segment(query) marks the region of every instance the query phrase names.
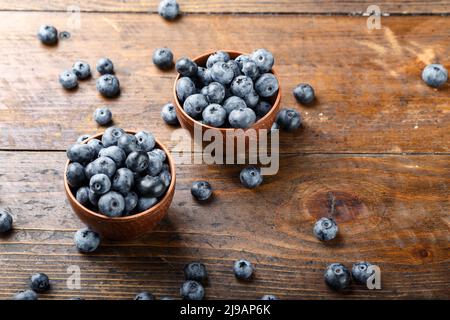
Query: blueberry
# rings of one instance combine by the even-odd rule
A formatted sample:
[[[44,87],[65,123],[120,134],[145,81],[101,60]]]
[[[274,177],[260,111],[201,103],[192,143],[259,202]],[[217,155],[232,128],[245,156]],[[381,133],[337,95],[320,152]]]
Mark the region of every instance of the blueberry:
[[[261,73],[265,73],[269,72],[272,68],[274,63],[274,58],[272,54],[272,53],[265,49],[258,49],[252,53],[251,58],[257,65]]]
[[[251,58],[247,55],[241,55],[239,56],[234,60],[238,63],[238,64],[241,70],[242,70],[243,66],[245,62],[251,61]]]
[[[171,125],[178,125],[179,123],[177,116],[176,110],[175,106],[171,103],[167,103],[169,104],[165,104],[162,109],[161,114],[162,119],[168,124]]]
[[[135,135],[129,134],[123,134],[119,139],[117,142],[117,146],[122,149],[125,153],[127,155],[131,153],[132,152],[138,151],[142,151],[141,147],[139,146],[136,138]]]
[[[276,122],[279,126],[280,128],[290,132],[297,130],[301,125],[302,123],[302,119],[298,111],[297,111],[293,109],[283,109],[278,112],[276,119]]]
[[[126,164],[127,168],[134,172],[138,173],[142,173],[148,170],[149,162],[149,158],[147,154],[147,153],[140,151],[136,152],[133,152],[129,154],[126,160]]]
[[[172,51],[168,48],[159,48],[154,51],[152,59],[153,63],[159,68],[162,69],[168,69],[172,67],[173,63],[173,55]]]
[[[197,78],[203,86],[207,86],[208,85],[212,82],[211,71],[212,70],[202,67],[198,67],[197,72]]]
[[[102,173],[106,175],[111,179],[116,171],[117,165],[116,167],[115,161],[108,157],[100,157],[95,160],[87,165],[85,169],[86,176],[89,180],[93,175]]]
[[[219,104],[220,103],[224,100],[225,94],[225,87],[221,84],[217,82],[211,82],[206,88],[206,95],[205,95],[209,103],[215,103]]]
[[[232,81],[231,86],[231,93],[238,97],[243,98],[251,93],[254,89],[254,85],[252,79],[247,76],[243,75],[237,77]]]
[[[368,279],[372,274],[373,272],[368,272],[368,267],[372,265],[371,263],[367,262],[359,262],[354,264],[353,264],[351,272],[353,280],[357,283],[362,284],[366,284]]]
[[[136,185],[136,189],[140,195],[147,197],[155,198],[159,197],[165,193],[166,189],[164,182],[157,176],[154,177],[152,176],[147,175],[137,181]]]
[[[256,116],[254,111],[252,109],[248,108],[240,108],[232,111],[229,115],[228,119],[231,126],[235,128],[240,128],[245,129],[250,127],[254,124],[256,120]]]
[[[248,61],[243,63],[242,72],[244,75],[252,79],[252,80],[256,80],[260,75],[260,73],[256,63],[253,61]]]
[[[99,153],[99,157],[108,157],[112,159],[116,164],[116,167],[122,167],[124,164],[127,156],[124,150],[121,148],[117,146],[114,145],[106,148],[103,148]]]
[[[69,90],[72,89],[76,88],[78,85],[78,79],[76,75],[70,70],[64,70],[59,76],[59,81],[60,83],[64,88]]]
[[[176,0],[163,0],[159,2],[158,11],[159,15],[168,20],[173,20],[178,16],[179,12],[180,11],[179,6]]]
[[[255,188],[259,186],[263,181],[263,177],[262,177],[260,168],[254,166],[250,166],[241,170],[240,175],[240,180],[243,185],[247,188]]]
[[[110,98],[116,97],[120,92],[120,84],[118,78],[115,76],[110,74],[106,74],[104,75],[103,75],[97,80],[96,85],[97,91],[105,97]]]
[[[52,26],[48,25],[42,25],[39,29],[37,34],[39,39],[43,44],[48,45],[55,45],[58,41],[58,32],[56,28]]]
[[[250,280],[253,276],[254,270],[253,266],[249,261],[241,259],[235,262],[233,267],[234,273],[237,279],[246,280]]]
[[[258,103],[260,98],[256,91],[257,90],[252,90],[249,94],[244,97],[244,100],[245,102],[248,107],[254,109]]]
[[[12,230],[13,224],[13,219],[11,215],[6,211],[2,209],[0,209],[0,234],[2,233],[6,233]]]
[[[157,198],[151,197],[140,197],[138,200],[137,206],[136,208],[138,213],[145,211],[149,209],[154,206],[157,202],[158,201]]]
[[[318,239],[322,241],[328,241],[334,239],[336,236],[338,231],[338,227],[336,223],[333,219],[328,219],[330,218],[323,217],[316,222],[314,226],[313,231],[314,234],[317,238]]]
[[[208,106],[208,102],[206,98],[201,94],[195,94],[190,96],[184,101],[183,108],[187,114],[191,117],[195,119],[197,119],[201,118],[202,113],[204,109]]]
[[[181,287],[180,292],[181,296],[186,300],[202,300],[204,297],[205,292],[203,287],[200,283],[196,281],[188,280],[183,283]]]
[[[279,86],[278,81],[274,75],[270,73],[266,73],[262,75],[261,75],[255,84],[255,88],[257,92],[260,96],[265,98],[273,96],[278,90]]]
[[[84,206],[88,206],[90,204],[89,197],[89,187],[85,186],[83,186],[78,189],[76,193],[76,199],[80,204]]]
[[[211,68],[211,76],[213,80],[220,83],[224,85],[227,85],[231,83],[234,78],[234,72],[232,68],[225,62],[216,62]]]
[[[113,145],[117,145],[119,139],[122,135],[126,134],[124,130],[120,128],[116,127],[110,127],[105,130],[105,131],[102,137],[102,142],[105,148]]]
[[[69,160],[73,162],[86,163],[91,161],[94,157],[94,152],[89,145],[85,144],[74,144],[68,148],[66,153]]]
[[[145,131],[139,131],[139,132],[135,134],[137,141],[138,146],[140,147],[142,151],[147,152],[151,151],[155,146],[155,139],[152,133]]]
[[[36,273],[31,276],[31,289],[36,292],[43,292],[47,291],[50,287],[50,283],[49,279],[47,275],[43,273]]]
[[[96,250],[100,244],[100,238],[99,234],[94,231],[89,229],[90,228],[84,228],[77,231],[74,236],[74,241],[77,248],[80,252],[87,253],[92,252]]]
[[[192,183],[191,189],[191,193],[196,199],[200,201],[204,201],[208,200],[211,196],[213,192],[211,185],[206,181],[196,181]]]
[[[304,83],[302,83],[295,87],[293,91],[294,96],[299,103],[305,104],[309,104],[313,101],[315,97],[315,93],[314,90],[311,85]]]
[[[135,300],[155,300],[155,296],[152,294],[148,292],[142,292],[138,294],[137,294],[134,299]]]
[[[103,174],[97,174],[93,176],[92,176],[89,183],[90,189],[91,190],[95,193],[101,195],[107,193],[111,188],[111,181],[107,175]]]
[[[230,59],[230,57],[228,53],[223,51],[217,51],[209,56],[206,63],[206,67],[209,69],[212,68],[215,63],[220,62],[228,62]]]
[[[203,118],[203,123],[207,125],[215,127],[219,127],[223,125],[225,122],[227,118],[227,113],[225,109],[219,104],[209,104],[204,110],[202,114]]]
[[[75,73],[75,74],[79,80],[87,79],[91,74],[90,68],[89,64],[83,61],[78,61],[73,64],[72,69],[73,73]]]
[[[98,154],[100,150],[104,147],[102,142],[98,139],[91,139],[87,144],[91,149],[93,153],[93,158],[94,158],[98,157]]]
[[[233,110],[241,109],[242,108],[246,108],[247,106],[244,100],[243,99],[236,96],[232,96],[225,100],[225,101],[223,104],[223,106],[227,113],[227,117]]]
[[[20,291],[15,295],[13,299],[16,300],[38,300],[38,296],[37,295],[34,291],[30,290],[26,290],[24,291]]]
[[[88,193],[89,198],[89,202],[94,206],[96,207],[98,206],[98,202],[101,196],[101,195],[95,193],[91,190],[90,189],[91,188],[87,188],[89,189],[89,194]]]
[[[240,65],[237,61],[233,60],[229,60],[227,63],[231,69],[232,69],[234,73],[234,77],[240,76],[242,73],[241,74],[241,69],[242,69]]]
[[[97,108],[94,112],[93,116],[95,121],[100,125],[103,126],[109,124],[112,120],[112,113],[109,108],[105,107],[101,108]]]
[[[137,207],[139,198],[138,199],[138,195],[134,192],[129,192],[124,196],[125,204],[125,212],[124,210],[125,215],[128,215]]]
[[[177,82],[176,86],[176,90],[177,98],[182,102],[183,102],[190,96],[196,93],[196,87],[194,83],[190,78],[186,77],[181,77]]]
[[[329,265],[326,270],[324,275],[326,284],[333,290],[342,290],[348,288],[350,284],[351,280],[350,272],[348,270],[345,266],[339,263],[334,263]]]
[[[102,75],[107,74],[113,74],[114,72],[114,66],[111,60],[107,58],[102,58],[98,60],[96,66],[97,71]]]
[[[81,135],[77,138],[76,143],[81,143],[85,141],[90,138],[90,135],[86,134],[82,134],[84,135]]]
[[[105,215],[109,217],[120,217],[124,213],[125,207],[125,201],[123,196],[119,192],[111,191],[101,196],[98,202],[98,207],[100,212]]]
[[[422,78],[425,83],[429,86],[436,88],[443,86],[447,81],[448,79],[448,72],[444,66],[440,64],[430,64],[425,67],[422,73]]]
[[[185,57],[183,57],[178,60],[175,67],[177,72],[183,77],[193,77],[197,75],[198,67],[196,63],[190,59]]]
[[[265,295],[260,299],[263,300],[278,300],[278,298],[274,295]]]
[[[171,181],[171,174],[169,170],[166,170],[164,169],[160,172],[159,177],[164,184],[167,189],[170,185]]]
[[[161,155],[158,154],[153,152],[148,152],[147,154],[149,158],[149,164],[147,173],[151,176],[155,176],[159,174],[161,172],[163,164],[163,162],[161,159]]]
[[[130,191],[134,184],[134,175],[132,171],[127,168],[121,168],[116,171],[116,172],[112,181],[112,190],[117,191],[123,194],[127,194]]]
[[[66,174],[67,183],[72,187],[79,187],[84,185],[86,181],[85,169],[81,164],[76,162],[73,162],[68,165],[67,169]]]
[[[183,270],[184,271],[185,279],[188,280],[193,280],[202,283],[206,281],[208,277],[206,268],[204,264],[197,262],[186,264]]]
[[[265,101],[261,101],[256,105],[255,109],[254,109],[257,116],[257,117],[261,118],[263,117],[271,110],[272,106],[271,104]]]

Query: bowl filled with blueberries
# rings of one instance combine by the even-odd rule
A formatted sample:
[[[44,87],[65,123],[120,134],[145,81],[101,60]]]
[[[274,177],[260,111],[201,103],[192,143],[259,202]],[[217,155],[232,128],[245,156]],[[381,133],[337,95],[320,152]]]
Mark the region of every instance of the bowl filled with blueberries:
[[[177,115],[181,126],[193,133],[195,126],[200,126],[203,132],[209,129],[220,130],[226,142],[227,132],[239,130],[245,131],[249,129],[259,130],[264,129],[270,130],[275,120],[280,106],[281,92],[277,75],[273,68],[275,58],[267,49],[259,49],[250,54],[227,50],[206,53],[191,60],[185,57],[178,60],[175,67],[178,74],[174,86],[174,97]]]
[[[127,131],[117,127],[108,127],[104,133],[95,135],[83,141],[70,146],[67,150],[68,159],[65,169],[64,181],[65,191],[70,204],[76,214],[88,227],[97,232],[104,238],[114,240],[123,240],[136,238],[152,230],[165,215],[172,201],[175,189],[175,164],[167,148],[156,140],[150,132],[144,131],[137,132]]]

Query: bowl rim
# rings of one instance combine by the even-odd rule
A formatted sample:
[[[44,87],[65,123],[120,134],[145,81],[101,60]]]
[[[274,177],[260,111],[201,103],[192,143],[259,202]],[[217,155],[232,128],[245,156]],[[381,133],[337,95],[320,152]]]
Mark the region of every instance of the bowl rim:
[[[194,123],[194,126],[199,126],[208,129],[214,129],[226,132],[238,130],[239,128],[229,128],[215,127],[200,123],[198,120],[194,119],[184,111],[184,109],[179,100],[176,93],[176,87],[178,80],[182,77],[178,73],[174,81],[173,90],[174,102],[180,112]],[[279,84],[277,95],[271,109],[269,111],[265,116],[256,121],[251,127],[244,129],[239,129],[244,131],[251,129],[255,129],[256,125],[272,115],[275,110],[274,106],[280,105],[281,101],[281,85],[278,74],[273,67],[270,71],[276,78]],[[192,60],[197,63],[197,61],[213,54],[219,51],[223,51],[233,55],[248,55],[250,54],[239,51],[233,50],[215,50],[213,51],[209,51],[203,54],[197,56]]]
[[[171,182],[165,193],[164,197],[159,200],[157,204],[150,208],[144,211],[129,216],[121,217],[108,217],[106,216],[91,210],[80,203],[77,200],[68,184],[66,174],[69,163],[70,165],[70,160],[66,161],[64,172],[64,187],[67,195],[70,199],[69,200],[75,203],[83,209],[87,213],[101,220],[108,221],[128,221],[141,218],[141,217],[149,215],[159,210],[162,205],[170,197],[175,188],[176,179],[176,175],[174,159],[165,145],[161,143],[155,137],[155,146],[159,147],[165,152],[167,157],[167,161],[169,165],[171,176]],[[80,143],[85,144],[94,139],[98,139],[103,136],[104,132],[93,135]],[[123,130],[129,134],[135,134],[138,132],[134,130]]]

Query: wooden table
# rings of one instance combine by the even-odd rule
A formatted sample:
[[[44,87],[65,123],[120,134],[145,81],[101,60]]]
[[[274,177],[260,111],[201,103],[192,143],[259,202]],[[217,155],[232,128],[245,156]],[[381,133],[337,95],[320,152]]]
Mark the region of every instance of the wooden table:
[[[157,1],[77,0],[81,14],[66,12],[70,1],[10,1],[0,0],[0,207],[10,209],[15,219],[15,232],[0,239],[0,298],[8,298],[25,287],[29,276],[36,272],[45,272],[52,278],[53,289],[41,299],[64,299],[75,296],[91,299],[131,299],[138,291],[147,290],[158,296],[178,297],[184,263],[196,260],[206,263],[210,276],[207,299],[258,298],[264,294],[274,294],[283,299],[360,298],[366,299],[429,298],[450,299],[449,285],[450,87],[448,83],[439,91],[423,84],[420,75],[425,64],[438,61],[450,69],[450,1],[413,1],[381,0],[377,2],[384,14],[380,30],[368,30],[364,13],[368,5],[363,1],[325,1],[321,4],[311,0],[295,1],[179,0],[184,16],[175,22],[166,22],[156,14]],[[160,117],[161,106],[170,101],[175,71],[161,72],[152,65],[151,56],[154,49],[163,46],[171,47],[176,57],[195,56],[212,49],[233,49],[248,51],[264,46],[274,53],[283,91],[282,105],[296,108],[304,116],[304,128],[293,134],[281,133],[281,167],[278,175],[268,177],[258,190],[245,190],[238,181],[239,166],[178,165],[176,194],[168,216],[157,230],[141,239],[124,243],[105,242],[99,251],[90,255],[80,255],[72,243],[73,233],[82,225],[72,212],[64,195],[62,181],[66,147],[82,134],[102,132],[92,119],[93,109],[106,104],[113,110],[115,124],[126,128],[150,130],[164,143],[171,147],[176,143],[170,139],[173,128],[165,125]],[[78,59],[86,60],[93,68],[98,58],[104,56],[113,59],[123,89],[121,97],[115,100],[103,100],[95,90],[95,78],[82,82],[75,93],[63,91],[57,80],[58,74]],[[333,293],[323,283],[323,271],[328,263],[341,262],[349,266],[360,259],[380,265],[382,273],[382,290],[372,292],[358,285],[345,293]],[[311,233],[316,218],[332,214],[341,226],[339,240],[333,244],[319,243]],[[37,28],[46,22],[72,35],[52,48],[42,46],[36,38]],[[215,189],[215,201],[206,205],[195,203],[190,194],[190,183],[196,179],[208,179]],[[232,272],[233,260],[246,257],[256,265],[257,279],[247,284],[237,283]],[[310,82],[315,89],[319,100],[313,106],[305,107],[295,102],[290,90],[299,82]],[[81,267],[81,290],[69,290],[66,285],[70,264]]]

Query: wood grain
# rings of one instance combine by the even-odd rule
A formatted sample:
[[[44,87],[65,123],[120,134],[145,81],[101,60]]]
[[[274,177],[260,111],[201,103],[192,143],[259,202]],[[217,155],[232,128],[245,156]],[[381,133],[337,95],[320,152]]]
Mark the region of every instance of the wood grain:
[[[345,14],[360,14],[366,11],[368,6],[372,3],[365,1],[342,1],[324,0],[320,1],[310,0],[212,0],[205,1],[198,0],[177,0],[183,13],[287,13],[291,14],[300,13],[311,13],[320,14],[324,13]],[[152,13],[157,12],[159,0],[129,0],[125,1],[103,0],[95,1],[79,0],[74,3],[84,12],[129,12]],[[431,13],[436,14],[449,13],[450,4],[449,0],[439,0],[423,1],[379,0],[375,2],[384,13],[399,14],[416,14]],[[65,0],[39,1],[32,0],[12,1],[0,0],[0,10],[29,10],[52,11],[66,11],[71,3]]]
[[[36,271],[46,272],[53,280],[53,290],[41,298],[64,298],[82,296],[88,299],[131,299],[137,291],[148,290],[159,296],[177,297],[184,263],[194,260],[204,261],[210,274],[210,282],[206,289],[208,298],[257,298],[265,294],[275,294],[284,299],[322,298],[438,298],[449,299],[449,214],[450,156],[405,156],[285,155],[281,161],[281,170],[277,176],[266,177],[264,184],[255,191],[243,189],[238,180],[239,166],[216,166],[178,165],[177,188],[168,217],[155,232],[138,240],[122,243],[107,242],[93,255],[78,254],[72,243],[73,232],[82,225],[71,211],[63,192],[62,177],[65,155],[61,152],[0,152],[0,206],[10,208],[15,219],[15,232],[0,239],[1,269],[0,298],[7,298],[26,285],[27,277]],[[358,260],[367,260],[380,265],[382,272],[382,291],[371,291],[355,286],[345,294],[332,293],[323,283],[323,270],[328,263],[339,261],[349,266]],[[319,243],[312,235],[312,224],[318,217],[332,215],[336,218],[340,226],[339,240],[332,244]],[[249,284],[236,282],[230,269],[234,260],[243,257],[256,263],[257,279]],[[215,189],[215,198],[208,205],[194,202],[189,191],[191,181],[207,177]],[[66,267],[76,264],[82,268],[82,291],[66,289]]]
[[[62,13],[9,13],[0,13],[0,48],[3,58],[0,63],[1,82],[0,87],[0,145],[2,150],[64,150],[79,134],[101,132],[91,117],[96,107],[107,105],[111,107],[116,124],[126,128],[151,130],[163,143],[171,145],[170,136],[173,129],[163,124],[160,115],[160,106],[172,100],[172,88],[175,72],[160,72],[151,63],[151,53],[157,47],[170,46],[177,57],[194,56],[213,49],[230,48],[248,51],[258,47],[266,47],[274,52],[283,92],[282,105],[297,108],[303,114],[305,127],[295,134],[285,134],[281,140],[281,151],[288,153],[296,152],[385,153],[422,152],[449,153],[448,129],[450,125],[449,100],[449,85],[438,91],[425,86],[420,77],[422,68],[428,63],[438,61],[450,68],[447,58],[450,54],[450,19],[443,17],[392,17],[383,19],[383,30],[367,31],[364,18],[351,17],[297,16],[266,16],[262,19],[256,16],[189,16],[170,25],[154,15],[83,14],[80,29],[73,32],[72,37],[53,48],[41,46],[35,36],[38,26],[44,23],[51,23],[64,30],[68,16]],[[122,88],[121,98],[107,101],[98,96],[95,87],[96,72],[93,79],[81,82],[77,92],[65,92],[57,81],[58,74],[79,58],[95,66],[96,59],[107,55],[114,61]],[[299,82],[310,82],[317,92],[318,102],[310,107],[302,107],[294,101],[291,91]]]

